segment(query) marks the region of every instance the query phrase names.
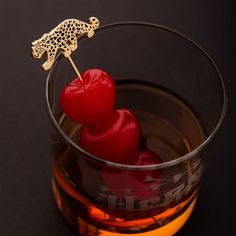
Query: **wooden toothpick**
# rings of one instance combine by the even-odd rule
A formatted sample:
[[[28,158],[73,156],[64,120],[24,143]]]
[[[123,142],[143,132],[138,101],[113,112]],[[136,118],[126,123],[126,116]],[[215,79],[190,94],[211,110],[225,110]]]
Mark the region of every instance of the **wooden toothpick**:
[[[37,40],[32,43],[32,56],[37,59],[41,58],[43,54],[46,54],[47,60],[42,66],[44,70],[49,70],[52,66],[55,60],[58,50],[62,50],[64,57],[68,58],[68,59],[72,66],[79,79],[83,82],[81,75],[75,64],[70,56],[72,52],[76,50],[78,46],[77,43],[77,35],[87,34],[87,37],[91,38],[94,34],[94,30],[98,28],[99,24],[99,20],[95,17],[90,17],[89,19],[90,23],[86,23],[76,19],[69,19],[65,20],[52,30],[48,33],[44,34],[41,38]]]

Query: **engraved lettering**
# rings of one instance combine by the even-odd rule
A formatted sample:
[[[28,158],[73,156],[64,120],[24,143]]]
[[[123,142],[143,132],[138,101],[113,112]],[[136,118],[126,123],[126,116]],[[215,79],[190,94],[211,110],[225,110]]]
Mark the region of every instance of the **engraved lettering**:
[[[179,185],[179,186],[164,194],[165,200],[164,198],[164,202],[165,206],[168,206],[170,203],[179,201],[183,196],[184,184],[183,184]]]

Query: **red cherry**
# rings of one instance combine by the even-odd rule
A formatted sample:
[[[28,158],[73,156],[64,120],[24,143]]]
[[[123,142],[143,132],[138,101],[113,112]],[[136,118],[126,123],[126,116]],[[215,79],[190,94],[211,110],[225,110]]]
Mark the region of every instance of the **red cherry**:
[[[142,150],[138,152],[137,158],[135,162],[135,165],[147,165],[160,164],[161,162],[161,161],[160,157],[155,154],[154,152],[147,150]],[[145,179],[148,176],[152,177],[154,179],[159,179],[161,174],[161,171],[153,170],[151,171],[139,171],[133,172],[133,175],[137,178],[141,179]]]
[[[131,196],[138,200],[146,200],[154,198],[158,196],[160,183],[161,174],[161,170],[127,170],[117,171],[117,169],[105,167],[103,174],[103,180],[105,185],[110,191],[114,195],[120,197],[126,197]],[[145,165],[160,164],[161,160],[155,153],[145,150],[147,151],[139,151],[137,155],[136,160],[131,164],[138,165]]]
[[[140,135],[140,131],[139,124],[137,120],[133,114],[129,111],[124,109],[120,109],[113,112],[113,113],[106,122],[95,125],[85,126],[82,130],[80,138],[80,146],[92,154],[102,158],[109,161],[121,163],[129,163],[134,155],[138,147]]]
[[[63,110],[68,117],[77,122],[88,125],[92,124],[99,123],[107,119],[113,111],[115,102],[115,86],[113,81],[109,75],[105,72],[99,69],[89,69],[82,74],[83,84],[78,78],[74,80],[68,85],[64,88],[61,94],[61,105]]]

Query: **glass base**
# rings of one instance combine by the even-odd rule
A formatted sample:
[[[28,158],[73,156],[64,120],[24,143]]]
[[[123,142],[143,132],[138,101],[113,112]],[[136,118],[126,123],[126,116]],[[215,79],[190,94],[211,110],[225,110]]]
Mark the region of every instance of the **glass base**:
[[[196,204],[197,199],[197,195],[192,201],[191,203],[182,214],[167,224],[161,227],[147,232],[137,233],[131,233],[131,235],[138,236],[173,236],[186,222],[190,216]],[[83,219],[78,216],[76,218],[77,223],[76,224],[76,230],[81,236],[85,235],[94,236],[127,236],[128,234],[107,231],[96,227],[87,222]],[[73,225],[75,226],[75,225],[71,217],[68,217],[69,215],[62,206],[62,201],[60,195],[56,186],[54,180],[52,180],[52,186],[55,200],[58,207],[62,214],[67,220],[69,222]]]
[[[180,230],[180,229],[186,222],[189,218],[196,204],[197,196],[190,205],[185,211],[185,212],[174,220],[162,227],[148,232],[132,234],[132,235],[139,236],[154,236],[152,235],[159,236],[173,236],[176,232]],[[99,230],[99,234],[96,235],[103,236],[127,236],[127,234],[114,233],[102,230]]]

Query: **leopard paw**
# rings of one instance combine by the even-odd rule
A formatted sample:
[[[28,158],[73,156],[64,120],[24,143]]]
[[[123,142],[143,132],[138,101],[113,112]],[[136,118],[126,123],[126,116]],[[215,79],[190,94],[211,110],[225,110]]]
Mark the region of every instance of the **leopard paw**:
[[[94,30],[90,30],[90,32],[89,30],[87,34],[88,38],[91,38],[94,34]]]
[[[71,54],[71,50],[70,49],[66,49],[68,50],[64,51],[64,55],[65,57],[69,57]]]
[[[70,49],[73,51],[75,51],[77,49],[77,45],[70,45]]]
[[[51,68],[52,64],[52,63],[45,62],[42,66],[44,70],[49,70]]]

